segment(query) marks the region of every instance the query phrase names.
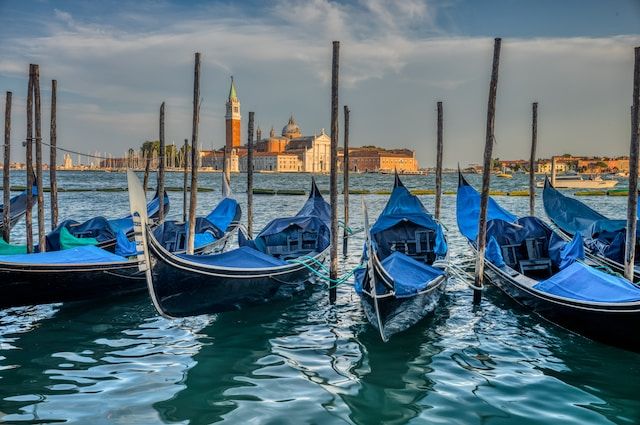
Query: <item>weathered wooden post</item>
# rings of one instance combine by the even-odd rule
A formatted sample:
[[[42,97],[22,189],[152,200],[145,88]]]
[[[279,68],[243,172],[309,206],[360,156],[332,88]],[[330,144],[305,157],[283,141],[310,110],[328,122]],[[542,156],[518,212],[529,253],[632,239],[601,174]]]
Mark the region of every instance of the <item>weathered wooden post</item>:
[[[437,101],[437,143],[435,187],[436,185],[435,202],[435,215],[436,221],[440,219],[442,188],[443,157],[443,106],[441,101]]]
[[[535,172],[536,162],[537,132],[537,118],[538,102],[532,102],[532,139],[530,156],[529,167],[529,204],[530,208],[529,215],[531,216],[535,216]]]
[[[27,189],[26,208],[25,219],[26,237],[27,253],[33,253],[33,235],[32,216],[33,196],[32,194],[34,181],[33,178],[33,91],[34,69],[34,65],[30,63],[27,102],[27,122],[26,145],[26,165]],[[39,192],[42,189],[38,188]]]
[[[148,183],[151,164],[151,152],[147,150],[147,151],[142,152],[145,159],[145,165],[143,181],[143,188],[146,195],[146,192],[148,188]]]
[[[182,157],[183,161],[183,212],[182,221],[186,223],[187,215],[187,200],[188,178],[188,139],[184,139],[184,149]]]
[[[343,257],[347,257],[348,253],[348,239],[349,235],[348,231],[349,219],[349,128],[350,110],[348,106],[344,104],[344,131],[343,170],[343,192],[344,214],[344,222],[342,246]]]
[[[635,57],[634,66],[633,89],[630,148],[629,171],[629,186],[626,233],[625,260],[625,277],[633,283],[635,259],[636,235],[637,220],[638,184],[639,137],[640,111],[640,46],[634,49]]]
[[[555,186],[556,182],[556,176],[557,172],[556,167],[557,167],[556,160],[556,156],[552,156],[551,161],[551,182],[552,186]]]
[[[249,238],[253,238],[253,164],[253,146],[254,124],[255,112],[249,112],[248,127],[247,161],[247,231]]]
[[[330,303],[335,303],[337,296],[336,282],[338,273],[338,214],[337,207],[338,201],[337,190],[337,165],[338,133],[339,95],[338,97],[339,74],[339,53],[340,41],[333,41],[332,68],[331,101],[331,127],[330,164],[330,193],[331,215],[331,235],[330,258],[330,272],[329,295]]]
[[[199,85],[200,73],[200,53],[195,53],[194,81],[193,102],[192,140],[191,171],[191,189],[190,196],[188,232],[187,247],[187,254],[193,254],[194,250],[195,229],[197,198],[197,191],[198,187],[197,183],[198,175],[198,157],[199,153],[198,140],[199,111],[200,105],[200,89]]]
[[[57,80],[52,80],[51,108],[50,117],[50,161],[49,165],[50,185],[51,215],[51,226],[52,230],[57,227],[58,219],[58,204],[57,181]]]
[[[34,76],[34,95],[35,129],[36,165],[36,175],[38,191],[37,192],[38,229],[38,240],[40,252],[46,251],[44,204],[43,166],[42,149],[42,131],[41,108],[41,97],[39,79],[39,65],[34,65],[35,69]]]
[[[3,185],[3,238],[8,244],[10,241],[10,161],[10,144],[11,122],[12,92],[8,91],[6,93],[5,111],[4,140]]]
[[[501,42],[501,38],[494,39],[494,48],[492,70],[489,92],[486,132],[483,167],[482,189],[481,193],[480,210],[477,241],[477,254],[475,272],[475,287],[473,297],[474,304],[479,304],[481,300],[481,288],[483,287],[487,218],[487,210],[489,197],[492,154],[494,139],[495,109]]]
[[[165,102],[162,102],[160,109],[159,130],[159,154],[158,177],[158,182],[157,186],[160,203],[159,204],[159,208],[158,217],[161,222],[164,220],[164,214],[165,170],[166,159],[165,140]]]

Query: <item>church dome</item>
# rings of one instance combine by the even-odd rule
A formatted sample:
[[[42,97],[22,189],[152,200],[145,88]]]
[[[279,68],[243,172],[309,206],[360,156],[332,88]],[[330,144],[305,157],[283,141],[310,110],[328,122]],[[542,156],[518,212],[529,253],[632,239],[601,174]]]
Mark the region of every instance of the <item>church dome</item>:
[[[286,126],[283,127],[282,134],[283,136],[291,138],[300,136],[301,134],[300,128],[296,122],[293,116],[292,114]]]

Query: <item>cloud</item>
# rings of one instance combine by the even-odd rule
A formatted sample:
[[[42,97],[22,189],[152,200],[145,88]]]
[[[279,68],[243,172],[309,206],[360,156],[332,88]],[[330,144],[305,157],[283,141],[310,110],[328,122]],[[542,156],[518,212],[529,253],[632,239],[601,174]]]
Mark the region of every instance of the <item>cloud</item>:
[[[203,52],[201,133],[206,146],[223,144],[224,136],[224,102],[231,73],[236,77],[243,111],[254,110],[263,129],[280,126],[293,111],[306,132],[328,128],[331,40],[341,40],[341,100],[351,106],[353,143],[416,147],[421,164],[432,164],[433,113],[435,100],[445,100],[448,152],[458,152],[457,158],[444,158],[448,164],[477,161],[481,154],[492,38],[448,36],[437,25],[438,8],[429,2],[414,0],[403,2],[372,0],[346,4],[323,0],[301,1],[283,0],[254,11],[234,5],[209,5],[202,9],[176,11],[160,3],[157,14],[146,15],[139,10],[122,10],[106,24],[78,16],[73,11],[54,9],[54,21],[46,20],[48,31],[45,35],[22,34],[8,38],[0,47],[0,84],[24,96],[28,63],[40,63],[44,96],[51,77],[59,80],[60,128],[71,148],[119,152],[157,135],[157,109],[161,101],[167,101],[168,139],[180,140],[189,134],[194,51]],[[499,87],[496,152],[502,157],[525,157],[529,126],[528,106],[533,99],[541,101],[541,154],[557,149],[586,153],[601,151],[604,137],[613,142],[610,152],[626,150],[628,88],[630,84],[632,47],[640,42],[640,36],[504,39]],[[14,121],[16,137],[24,137],[21,113]]]

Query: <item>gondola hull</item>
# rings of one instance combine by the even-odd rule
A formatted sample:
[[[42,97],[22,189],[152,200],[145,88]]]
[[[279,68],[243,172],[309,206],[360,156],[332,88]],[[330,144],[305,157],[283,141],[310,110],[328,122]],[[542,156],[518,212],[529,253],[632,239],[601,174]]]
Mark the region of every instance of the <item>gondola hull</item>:
[[[640,302],[621,305],[605,304],[587,304],[564,299],[559,299],[534,290],[518,282],[508,274],[498,268],[491,263],[487,262],[485,268],[485,276],[487,280],[521,305],[533,311],[545,319],[566,329],[603,343],[630,350],[640,353],[640,334],[633,331],[640,322]]]
[[[138,271],[138,262],[132,261],[123,263],[67,265],[16,265],[0,264],[0,289],[3,293],[0,297],[0,308],[26,305],[89,300],[122,295],[146,290],[145,274]]]
[[[173,317],[184,317],[202,314],[210,314],[238,309],[243,307],[291,297],[293,294],[304,291],[311,274],[309,267],[318,268],[312,262],[307,265],[293,264],[289,266],[260,269],[236,269],[216,268],[187,261],[170,254],[159,245],[149,231],[147,237],[152,266],[152,288],[153,294],[161,310],[165,315]],[[321,263],[326,256],[326,250],[314,258]]]
[[[361,304],[367,318],[371,325],[378,330],[385,341],[395,334],[405,331],[422,320],[434,311],[445,289],[447,281],[446,277],[442,277],[436,282],[431,285],[425,290],[413,296],[404,298],[398,298],[394,296],[377,296],[377,310],[375,305],[375,301],[372,294],[368,292],[364,292],[360,294]],[[378,312],[380,316],[378,319]]]

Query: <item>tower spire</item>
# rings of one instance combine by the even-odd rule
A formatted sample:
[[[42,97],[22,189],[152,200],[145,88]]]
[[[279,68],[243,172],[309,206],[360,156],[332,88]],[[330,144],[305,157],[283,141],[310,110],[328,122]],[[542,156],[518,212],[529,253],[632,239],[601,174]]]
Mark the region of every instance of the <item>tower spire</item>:
[[[228,100],[237,100],[237,95],[236,88],[234,82],[234,78],[235,77],[231,76],[231,82],[230,89],[229,93]]]

